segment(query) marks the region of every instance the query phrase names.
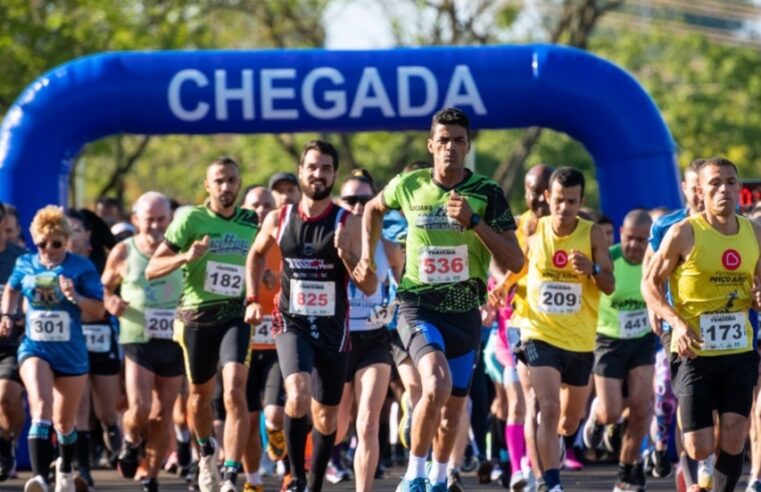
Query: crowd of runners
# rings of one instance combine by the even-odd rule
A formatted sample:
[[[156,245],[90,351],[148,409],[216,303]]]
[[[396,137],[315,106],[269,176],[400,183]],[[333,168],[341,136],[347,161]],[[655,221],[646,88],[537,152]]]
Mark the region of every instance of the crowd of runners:
[[[683,173],[684,210],[630,210],[617,232],[610,220],[584,206],[585,176],[570,167],[533,166],[524,176],[526,211],[514,218],[503,191],[495,182],[464,167],[471,144],[470,122],[464,113],[451,107],[434,114],[427,144],[432,162],[414,162],[380,190],[367,171],[354,170],[338,184],[339,154],[329,142],[314,139],[305,146],[295,173],[277,172],[266,186],[242,187],[239,163],[225,156],[208,165],[204,185],[208,198],[202,205],[181,207],[154,190],[139,197],[126,218],[113,200],[101,200],[94,212],[48,206],[38,211],[28,229],[35,253],[24,247],[17,215],[8,203],[0,211],[0,482],[16,477],[16,448],[24,438],[31,471],[25,492],[95,490],[91,466],[114,466],[125,479],[125,490],[159,491],[159,470],[173,470],[187,479],[189,491],[263,491],[262,475],[281,475],[283,491],[320,491],[329,484],[353,479],[357,491],[370,491],[387,466],[406,465],[399,492],[461,491],[460,473],[475,470],[480,483],[497,481],[512,491],[563,491],[561,476],[581,469],[590,461],[617,461],[618,474],[609,478],[613,491],[645,491],[648,476],[673,482],[679,491],[732,491],[738,485],[749,450],[752,470],[747,491],[761,491],[761,406],[756,404],[758,372],[756,309],[761,308],[761,213],[738,214],[740,183],[735,165],[722,157],[696,160]]]

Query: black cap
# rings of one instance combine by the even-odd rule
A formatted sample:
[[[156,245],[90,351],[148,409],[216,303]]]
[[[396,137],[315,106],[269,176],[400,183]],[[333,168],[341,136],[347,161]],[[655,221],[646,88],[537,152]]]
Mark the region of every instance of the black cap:
[[[268,183],[268,187],[271,191],[280,181],[286,181],[299,186],[298,179],[294,174],[286,172],[278,172],[271,176]]]

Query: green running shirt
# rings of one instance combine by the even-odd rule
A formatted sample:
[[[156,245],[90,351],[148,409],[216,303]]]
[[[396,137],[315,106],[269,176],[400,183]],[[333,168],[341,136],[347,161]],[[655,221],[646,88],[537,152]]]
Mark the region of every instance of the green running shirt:
[[[445,188],[432,179],[432,169],[422,169],[398,175],[389,182],[382,192],[383,203],[388,209],[401,209],[408,222],[408,232],[406,244],[406,266],[398,291],[399,298],[403,303],[431,308],[441,312],[466,312],[478,307],[485,302],[486,282],[491,254],[474,232],[463,228],[456,220],[447,218],[446,207],[451,189]],[[466,198],[473,212],[481,216],[482,221],[498,233],[516,229],[515,222],[502,189],[492,180],[468,171],[464,180],[453,188],[460,195]]]
[[[651,332],[648,320],[646,306],[641,294],[640,288],[642,276],[642,264],[636,265],[631,264],[624,258],[620,244],[612,246],[609,250],[612,258],[615,275],[615,290],[612,295],[600,294],[597,332],[608,337],[620,339],[627,339],[640,338]]]
[[[180,217],[176,217],[170,225],[165,236],[165,242],[175,252],[186,252],[194,241],[203,239],[207,234],[210,238],[210,248],[204,256],[183,266],[184,285],[177,317],[183,322],[200,323],[216,323],[243,316],[243,300],[245,293],[245,262],[250,247],[259,229],[257,214],[253,211],[236,208],[232,217],[226,218],[217,214],[205,205],[200,205],[192,208]]]

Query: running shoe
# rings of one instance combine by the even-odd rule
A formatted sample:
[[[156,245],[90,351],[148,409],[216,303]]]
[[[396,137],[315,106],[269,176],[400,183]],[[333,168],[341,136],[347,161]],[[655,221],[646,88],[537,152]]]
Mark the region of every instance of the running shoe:
[[[715,459],[715,455],[710,455],[707,459],[699,461],[698,466],[698,484],[702,489],[711,490],[713,489],[713,478]]]
[[[264,492],[264,485],[262,484],[252,484],[248,482],[246,482],[245,484],[244,482],[243,492]]]
[[[75,486],[73,472],[65,473],[61,471],[61,467],[62,463],[61,458],[57,458],[56,464],[55,492],[76,492],[76,488]]]
[[[564,464],[564,468],[570,471],[578,471],[583,470],[584,466],[583,464],[577,456],[576,450],[573,448],[567,448],[566,450]]]
[[[145,478],[141,480],[141,492],[159,492],[159,487],[158,482],[156,478]]]
[[[288,492],[306,492],[307,488],[307,484],[306,480],[293,479],[291,480],[287,489]],[[424,488],[422,492],[425,492]]]
[[[15,465],[15,461],[14,444],[12,440],[7,440],[3,438],[0,438],[0,482],[7,480],[10,476]]]
[[[761,492],[761,481],[760,481],[756,479],[749,483],[745,491],[746,492]]]
[[[412,480],[408,480],[405,478],[402,479],[400,483],[396,489],[396,492],[430,492],[430,487],[429,483],[427,479],[423,477],[419,477]]]
[[[326,469],[325,478],[332,484],[337,484],[351,479],[351,476],[348,470],[347,470],[340,464],[340,460],[334,460],[329,462]]]
[[[477,471],[477,475],[479,484],[487,484],[492,482],[492,472],[495,468],[491,460],[485,459],[479,465]]]
[[[139,445],[135,446],[124,439],[122,448],[118,456],[117,463],[117,469],[122,477],[126,479],[133,479],[139,466]]]
[[[622,437],[622,433],[623,423],[616,423],[605,426],[602,441],[604,449],[611,454],[617,454],[620,449]]]
[[[430,486],[428,489],[429,492],[448,492],[448,487],[447,482],[440,482],[442,483],[437,483]]]
[[[198,463],[199,469],[198,484],[200,492],[218,492],[221,480],[218,466],[219,446],[214,437],[209,437],[209,442],[213,448],[212,454],[207,456],[201,456]]]
[[[219,491],[220,492],[237,492],[237,488],[235,484],[231,481],[233,480],[226,479],[223,483]]]
[[[403,447],[409,449],[411,440],[412,414],[413,409],[409,393],[405,391],[402,396],[400,404],[402,415],[398,428],[399,440]]]
[[[464,492],[465,490],[463,486],[459,472],[453,469],[448,471],[447,486],[447,492]]]
[[[590,408],[590,415],[584,424],[583,431],[583,442],[587,449],[597,449],[601,444],[603,437],[604,427],[596,422],[595,418],[596,412],[596,408],[598,404],[598,398],[595,397]]]
[[[524,475],[522,470],[518,469],[510,476],[509,490],[516,492],[521,492],[525,489],[528,484],[528,481]]]
[[[47,483],[44,478],[40,475],[36,475],[28,480],[25,484],[24,488],[24,492],[48,492],[49,488]]]
[[[672,464],[668,456],[667,450],[655,450],[651,453],[652,467],[652,475],[657,478],[662,478],[669,477],[672,473],[673,469]]]
[[[549,492],[564,492],[564,487],[563,489],[562,485],[559,484],[553,487],[554,488],[549,489]]]
[[[283,460],[287,455],[287,450],[284,432],[283,430],[275,430],[267,428],[266,430],[268,442],[267,447],[267,454],[272,461],[276,461]]]

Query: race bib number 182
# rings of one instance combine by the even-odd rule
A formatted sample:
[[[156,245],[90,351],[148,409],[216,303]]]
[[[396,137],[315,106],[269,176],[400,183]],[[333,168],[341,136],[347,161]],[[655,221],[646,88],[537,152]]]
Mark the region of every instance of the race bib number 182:
[[[740,349],[748,347],[748,342],[746,330],[746,315],[743,311],[733,313],[724,313],[706,314],[700,316],[700,325],[703,342],[702,350],[725,350]]]
[[[230,297],[240,297],[243,291],[244,281],[244,267],[238,265],[209,261],[206,266],[206,272],[204,286],[205,291],[219,295]]]

